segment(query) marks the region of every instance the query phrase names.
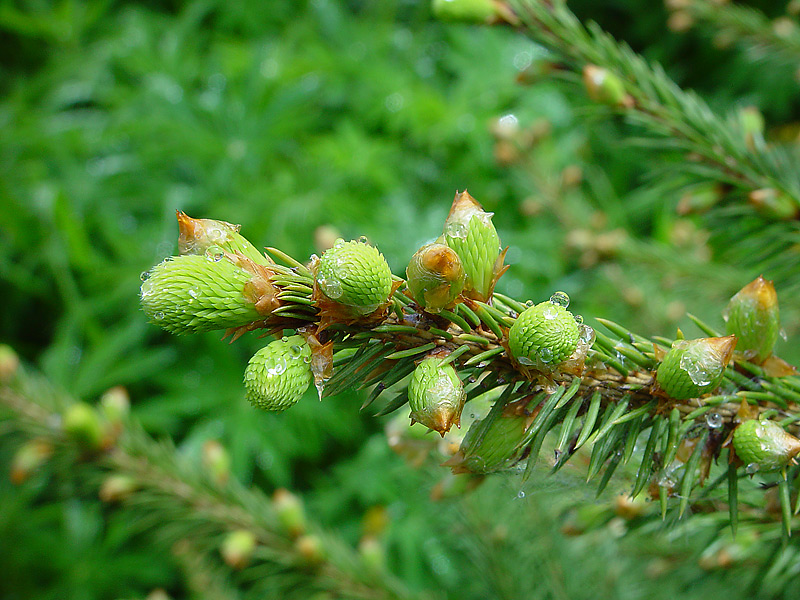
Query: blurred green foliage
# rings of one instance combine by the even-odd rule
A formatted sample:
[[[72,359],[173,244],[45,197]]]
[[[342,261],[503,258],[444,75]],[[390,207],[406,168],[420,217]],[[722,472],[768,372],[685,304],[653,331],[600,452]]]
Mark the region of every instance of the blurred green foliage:
[[[607,536],[563,537],[561,513],[568,504],[595,502],[566,475],[534,482],[521,499],[515,478],[497,477],[465,500],[431,503],[429,493],[446,471],[433,465],[415,471],[387,448],[381,421],[359,412],[361,397],[350,393],[319,404],[312,392],[285,416],[256,412],[244,401],[240,375],[248,358],[265,341],[251,335],[228,347],[214,333],[178,339],[148,324],[138,305],[139,274],[177,249],[174,210],[243,224],[242,233],[258,245],[273,245],[302,260],[323,248],[315,247],[315,231],[326,225],[347,239],[365,234],[381,249],[397,275],[416,248],[439,234],[454,191],[466,188],[492,212],[512,266],[497,289],[514,296],[542,300],[559,288],[568,292],[578,313],[613,318],[644,334],[671,334],[677,325],[688,329],[687,310],[718,326],[726,299],[761,271],[730,259],[715,227],[700,216],[676,214],[684,183],[652,176],[659,163],[679,159],[666,153],[649,154],[623,141],[632,128],[597,111],[568,77],[542,78],[549,57],[541,48],[507,30],[439,24],[422,0],[125,2],[65,0],[5,0],[0,3],[0,43],[8,50],[0,64],[0,321],[0,341],[10,344],[65,390],[91,402],[113,384],[129,388],[135,414],[152,434],[172,437],[181,452],[196,460],[206,439],[219,439],[231,452],[236,477],[269,490],[283,485],[303,494],[320,521],[356,544],[365,510],[386,505],[391,523],[387,536],[390,568],[413,588],[441,589],[446,597],[491,598],[699,597],[746,594],[733,573],[707,574],[696,563],[710,540],[657,534]],[[110,511],[55,465],[21,488],[0,481],[0,558],[8,575],[0,578],[0,596],[7,598],[140,598],[156,586],[184,596],[175,561],[121,514]],[[664,66],[679,82],[697,87],[713,106],[757,104],[772,123],[796,119],[798,95],[789,71],[758,69],[736,50],[717,51],[702,34],[678,35],[665,31],[666,11],[645,0],[574,3],[574,7]],[[775,277],[788,336],[800,335],[795,281],[782,270]],[[5,435],[0,446],[0,464],[6,465],[19,440]],[[800,349],[779,340],[778,353],[797,361]],[[668,550],[657,548],[656,535],[666,536]]]

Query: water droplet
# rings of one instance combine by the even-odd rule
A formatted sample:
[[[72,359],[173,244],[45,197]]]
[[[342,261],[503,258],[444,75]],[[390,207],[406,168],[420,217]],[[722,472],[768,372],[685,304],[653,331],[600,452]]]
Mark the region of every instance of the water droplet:
[[[210,262],[219,262],[223,258],[224,254],[222,250],[217,247],[213,247],[206,250],[205,255],[206,259]]]
[[[339,298],[343,295],[343,291],[341,283],[338,279],[333,278],[329,279],[321,278],[318,281],[320,287],[324,294],[329,298],[335,300]]]
[[[197,299],[199,292],[199,288],[195,287],[191,287],[188,291],[189,296],[193,299]]]
[[[574,319],[577,324],[579,325],[583,324],[584,319],[583,319],[582,315],[581,315],[577,314],[579,315],[574,315]]]
[[[324,382],[322,381],[315,381],[315,387],[318,393],[319,400],[322,401],[323,397],[324,387]]]
[[[528,358],[524,356],[520,356],[517,360],[521,365],[530,366],[534,365],[534,362]]]
[[[453,222],[447,223],[445,229],[445,233],[448,237],[457,238],[467,238],[468,227],[463,223],[454,221]]]
[[[363,236],[359,236],[357,239],[358,242],[364,244],[368,244],[368,239],[367,237],[362,235]]]
[[[517,495],[517,498],[520,499],[525,498],[526,495],[524,491],[520,490]]]
[[[302,356],[302,347],[299,345],[292,345],[289,349],[289,354],[292,359],[300,359]]]
[[[570,300],[569,296],[565,292],[561,291],[556,291],[550,298],[551,303],[561,307],[566,308],[569,306]]]
[[[758,464],[756,463],[750,463],[746,466],[745,470],[747,474],[751,474],[751,475],[757,472],[760,468]]]
[[[723,426],[723,417],[718,413],[708,413],[705,418],[707,426],[712,429],[717,429]]]
[[[333,248],[338,248],[342,247],[345,243],[345,240],[341,238],[338,238],[335,242]]]
[[[489,363],[486,361],[482,361],[475,365],[477,369],[482,369],[488,366]]]
[[[143,282],[148,280],[150,276],[150,272],[148,271],[143,271],[140,275],[140,280]]]
[[[534,306],[534,302],[532,300],[528,300],[525,302],[525,306],[527,307],[531,307]]]
[[[553,350],[549,347],[543,347],[539,349],[539,356],[543,363],[549,363],[553,358]]]
[[[693,382],[697,385],[702,387],[708,385],[718,377],[723,368],[723,366],[715,352],[709,352],[707,346],[703,344],[697,344],[687,349],[681,357],[680,364],[680,368],[687,373]]]
[[[548,320],[554,320],[558,315],[558,310],[553,306],[546,306],[541,313],[542,317]]]
[[[159,311],[159,312],[154,313],[153,318],[158,321],[163,320],[165,316],[163,312]]]
[[[267,370],[268,376],[277,376],[283,374],[286,370],[287,366],[284,358],[280,357],[275,360],[274,364]]]
[[[783,328],[782,327],[779,331],[779,335],[783,340],[784,341],[788,341],[788,336],[786,330]]]

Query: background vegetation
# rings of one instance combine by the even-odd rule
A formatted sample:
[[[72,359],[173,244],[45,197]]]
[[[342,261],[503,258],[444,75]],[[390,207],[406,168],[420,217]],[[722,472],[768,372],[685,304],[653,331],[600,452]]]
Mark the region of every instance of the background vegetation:
[[[760,273],[775,280],[788,341],[800,334],[800,233],[791,221],[778,229],[732,200],[708,214],[696,207],[716,192],[679,172],[685,157],[663,144],[647,151],[630,141],[640,130],[590,102],[575,76],[550,71],[555,57],[514,30],[439,23],[422,1],[125,2],[8,0],[0,3],[0,43],[9,50],[0,63],[0,338],[66,393],[91,401],[116,384],[127,386],[134,415],[155,438],[172,438],[180,455],[197,462],[207,439],[218,440],[229,450],[234,477],[267,492],[285,486],[300,494],[317,521],[355,547],[376,513],[387,517],[379,532],[389,569],[413,591],[426,589],[453,598],[700,598],[712,594],[789,596],[798,572],[791,567],[765,582],[765,557],[748,555],[746,539],[735,544],[713,527],[669,524],[638,527],[612,511],[621,480],[596,500],[576,469],[522,483],[517,475],[495,476],[471,494],[433,501],[430,494],[447,474],[432,456],[414,467],[387,446],[384,419],[358,412],[362,398],[353,392],[319,404],[311,394],[284,416],[255,412],[243,399],[243,365],[264,341],[248,335],[229,347],[214,333],[178,339],[148,324],[138,305],[139,274],[176,249],[175,210],[243,224],[242,232],[258,245],[272,245],[302,259],[322,249],[331,236],[369,236],[399,275],[416,248],[439,233],[455,190],[467,188],[494,217],[512,267],[497,289],[512,296],[540,300],[564,289],[582,315],[609,317],[647,336],[692,329],[686,310],[717,326],[728,297]],[[0,421],[0,561],[4,566],[0,595],[9,598],[137,598],[161,587],[174,597],[205,597],[193,587],[190,564],[149,525],[97,500],[97,483],[54,461],[23,486],[11,485],[6,466],[24,438]],[[663,67],[680,85],[693,88],[719,113],[756,105],[766,117],[768,139],[794,142],[798,128],[797,55],[772,53],[762,40],[744,48],[718,37],[725,30],[699,13],[684,20],[646,0],[569,4],[582,19],[591,19]],[[254,581],[223,574],[225,597],[244,597]],[[797,364],[800,347],[780,340],[776,353]],[[772,19],[785,14],[784,5],[750,2]],[[731,561],[718,559],[724,545]]]

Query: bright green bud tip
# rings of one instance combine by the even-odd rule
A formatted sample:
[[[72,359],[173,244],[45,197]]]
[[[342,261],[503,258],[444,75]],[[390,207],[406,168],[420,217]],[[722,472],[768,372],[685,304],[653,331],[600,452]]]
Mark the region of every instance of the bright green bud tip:
[[[735,335],[717,338],[704,338],[692,340],[679,340],[673,343],[672,348],[667,352],[657,370],[657,382],[666,394],[672,398],[680,400],[695,398],[716,388],[722,380],[725,369],[732,356],[737,341]]]
[[[392,275],[388,265],[382,254],[374,247],[360,241],[345,241],[339,238],[334,246],[325,252],[319,260],[316,276],[316,282],[319,289],[328,299],[350,308],[352,312],[358,315],[366,315],[372,313],[388,300],[392,287]]]
[[[447,245],[455,251],[461,260],[466,276],[466,280],[464,289],[470,297],[485,302],[491,297],[494,286],[503,271],[503,257],[501,253],[499,237],[492,222],[493,213],[485,212],[479,203],[466,192],[457,193],[444,227],[444,237]]]
[[[232,254],[237,252],[259,264],[270,264],[265,256],[255,248],[256,247],[239,233],[240,226],[223,221],[207,219],[194,219],[180,211],[176,211],[179,225],[179,251],[181,255],[191,254],[202,255],[219,249]]]
[[[551,300],[530,307],[521,313],[509,331],[509,349],[520,364],[539,368],[557,365],[565,360],[575,352],[580,339],[580,328],[573,314],[560,303]],[[567,295],[561,294],[560,296],[554,295],[554,300]]]
[[[493,0],[433,0],[432,5],[433,11],[436,17],[443,20],[468,22],[473,23],[489,23],[496,13],[496,8]]]
[[[428,356],[421,361],[414,371],[408,386],[409,403],[412,422],[419,422],[430,429],[437,431],[443,436],[455,423],[458,427],[466,396],[461,382],[452,364],[441,365],[442,358]]]
[[[788,433],[778,424],[767,419],[755,419],[746,421],[739,425],[734,432],[733,444],[737,455],[747,466],[747,472],[752,473],[758,471],[766,472],[778,470],[788,465],[800,451],[800,440]]]
[[[527,431],[532,422],[531,417],[524,412],[522,405],[514,404],[506,407],[502,413],[496,416],[486,429],[485,419],[473,423],[461,444],[459,450],[445,465],[450,466],[454,473],[464,473],[485,474],[499,471],[510,467],[519,455]]]
[[[739,340],[737,346],[748,357],[762,362],[770,356],[779,334],[780,325],[778,301],[773,283],[760,276],[755,280],[747,285],[732,297],[723,314],[726,324],[727,333],[736,335]]]
[[[225,563],[235,569],[242,569],[248,565],[257,546],[257,541],[255,535],[248,530],[242,529],[231,531],[225,538],[220,547],[220,553]]]
[[[631,104],[631,99],[625,90],[622,80],[615,74],[603,68],[593,65],[585,65],[583,72],[583,80],[588,95],[593,101],[618,107],[623,107]]]
[[[87,404],[82,402],[78,402],[69,406],[65,411],[63,416],[62,425],[63,431],[74,440],[82,447],[89,450],[99,450],[102,446],[104,433],[99,414],[96,410]]]
[[[417,303],[429,312],[437,313],[451,305],[459,295],[463,289],[465,281],[465,273],[459,257],[454,250],[441,243],[433,243],[423,247],[414,254],[406,270],[407,280],[407,285]]]
[[[231,262],[222,251],[213,255],[187,255],[168,258],[150,271],[141,285],[141,300],[143,309],[153,323],[174,334],[184,334],[239,327],[265,318],[257,310],[250,291],[253,275]]]
[[[255,407],[273,411],[283,411],[297,402],[302,396],[313,379],[311,368],[311,348],[301,336],[295,335],[284,339],[274,341],[258,351],[250,360],[245,370],[244,379],[247,400]]]

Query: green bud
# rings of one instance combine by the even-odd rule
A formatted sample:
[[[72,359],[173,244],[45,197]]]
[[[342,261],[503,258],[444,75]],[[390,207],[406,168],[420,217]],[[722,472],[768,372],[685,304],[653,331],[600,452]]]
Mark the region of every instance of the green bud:
[[[225,537],[220,547],[220,553],[225,563],[232,568],[238,570],[242,569],[248,565],[256,548],[257,542],[255,535],[248,530],[243,529],[239,529],[231,532]]]
[[[457,453],[444,464],[452,468],[453,473],[463,473],[484,474],[496,472],[510,467],[519,455],[526,433],[532,422],[531,416],[525,413],[524,406],[528,400],[508,405],[501,414],[496,416],[482,436],[480,435],[486,424],[484,420],[475,421],[467,433]]]
[[[120,502],[126,499],[139,488],[139,484],[131,477],[124,475],[111,475],[102,482],[99,492],[99,496],[101,500],[108,503],[115,502]]]
[[[348,308],[349,312],[357,316],[364,316],[374,312],[387,301],[392,290],[392,274],[382,254],[375,248],[364,242],[354,240],[349,242],[339,239],[334,246],[325,252],[319,260],[316,273],[316,284],[320,292],[329,299]]]
[[[256,267],[221,251],[212,251],[204,255],[186,255],[168,258],[151,270],[141,285],[141,300],[143,309],[153,323],[170,332],[178,335],[239,327],[264,319],[275,306],[274,290],[266,273],[258,271]]]
[[[764,140],[765,120],[763,115],[757,107],[754,106],[742,107],[738,112],[739,122],[748,148],[752,151],[763,149],[765,143]]]
[[[231,254],[238,253],[258,264],[265,265],[271,263],[252,243],[238,233],[241,226],[222,221],[207,219],[194,219],[180,211],[176,211],[179,225],[179,251],[181,255],[204,255],[210,251],[221,250]]]
[[[619,76],[603,68],[593,65],[585,65],[583,72],[583,80],[588,95],[593,101],[617,107],[629,107],[632,103],[632,99],[627,93],[623,83]]]
[[[431,313],[439,313],[442,309],[450,307],[462,291],[465,281],[465,273],[460,260],[456,252],[444,244],[434,243],[424,246],[414,254],[406,270],[408,287],[417,303]]]
[[[273,496],[273,507],[280,523],[286,532],[293,537],[297,537],[305,533],[307,526],[306,518],[301,500],[295,495],[285,489],[281,488],[276,490]]]
[[[217,440],[210,439],[203,444],[202,451],[202,462],[203,466],[215,482],[221,485],[225,484],[230,477],[231,469],[231,459],[230,455],[223,445]]]
[[[745,356],[762,362],[770,356],[779,334],[780,325],[777,295],[773,283],[760,276],[744,287],[732,297],[723,314],[726,324],[727,333],[735,335],[738,339],[738,350],[744,352]]]
[[[568,298],[563,292],[555,293],[552,300],[531,306],[521,313],[509,331],[508,347],[515,359],[522,365],[544,368],[560,364],[574,353],[580,340],[580,328],[573,314],[567,310]]]
[[[63,415],[62,426],[64,432],[75,441],[84,449],[94,451],[99,450],[103,447],[104,432],[100,417],[94,408],[83,402],[77,402],[67,407]]]
[[[785,220],[787,221],[796,219],[800,214],[800,210],[793,198],[782,191],[770,188],[753,190],[748,197],[749,201],[758,211],[772,219]]]
[[[0,344],[0,383],[9,382],[15,375],[19,367],[20,361],[18,356],[14,350],[9,346],[5,344]]]
[[[666,394],[674,399],[683,400],[697,397],[714,389],[720,384],[726,367],[732,356],[737,341],[735,335],[725,337],[705,338],[690,340],[678,340],[674,342],[671,349],[667,352],[658,368],[656,377],[659,385]]]
[[[325,560],[326,556],[326,551],[322,540],[318,535],[308,534],[297,538],[294,547],[302,561],[307,566],[317,566]]]
[[[35,439],[24,443],[15,453],[11,460],[10,467],[10,478],[13,484],[21,484],[29,478],[31,474],[50,458],[53,453],[53,447],[51,443],[45,440],[39,439]]]
[[[495,16],[497,11],[495,4],[492,0],[433,0],[432,5],[434,15],[439,19],[443,20],[465,22],[483,24],[491,22]]]
[[[499,237],[492,222],[493,213],[484,211],[479,203],[465,191],[457,193],[444,226],[445,243],[456,252],[461,260],[466,276],[464,291],[466,296],[481,301],[487,301],[491,296],[496,282],[504,272],[503,262],[505,253],[501,253]]]
[[[105,419],[110,423],[118,426],[128,414],[130,410],[130,399],[127,390],[122,386],[115,386],[104,392],[100,399],[100,409]]]
[[[463,389],[463,385],[451,363],[442,366],[443,357],[426,356],[417,366],[412,374],[408,387],[409,405],[411,409],[411,420],[438,432],[443,436],[454,424],[459,425],[460,419],[466,396]]]
[[[787,466],[800,451],[800,440],[787,432],[776,422],[764,418],[745,421],[736,428],[733,439],[734,448],[739,459],[746,464],[748,473],[775,471]]]
[[[274,341],[258,351],[250,360],[245,370],[244,379],[247,399],[254,407],[274,411],[283,411],[296,403],[303,395],[313,379],[310,363],[311,359],[311,348],[301,336],[295,335],[290,337]]]

